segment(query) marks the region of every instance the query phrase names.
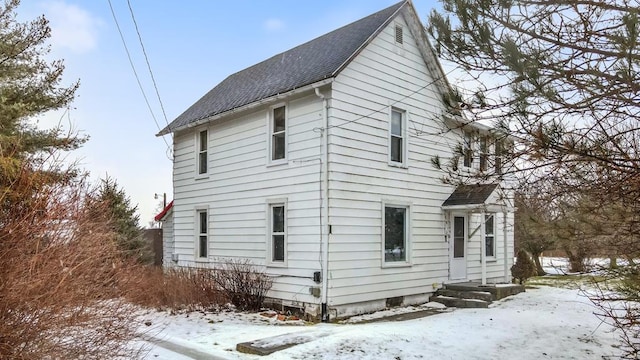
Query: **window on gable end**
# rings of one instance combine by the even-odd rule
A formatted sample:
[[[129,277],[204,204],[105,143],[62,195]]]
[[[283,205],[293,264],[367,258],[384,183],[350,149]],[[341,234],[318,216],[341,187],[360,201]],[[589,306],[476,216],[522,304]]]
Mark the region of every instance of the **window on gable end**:
[[[270,145],[271,161],[283,160],[286,159],[286,153],[287,149],[286,138],[287,123],[286,118],[286,106],[282,106],[271,109],[270,134]]]
[[[391,109],[391,117],[389,127],[389,161],[393,164],[406,165],[406,157],[407,153],[406,148],[407,144],[406,127],[406,119],[407,115],[406,112],[398,109]]]
[[[203,130],[198,133],[197,142],[198,155],[197,156],[197,166],[198,172],[197,170],[198,175],[207,174],[208,170],[208,130]]]

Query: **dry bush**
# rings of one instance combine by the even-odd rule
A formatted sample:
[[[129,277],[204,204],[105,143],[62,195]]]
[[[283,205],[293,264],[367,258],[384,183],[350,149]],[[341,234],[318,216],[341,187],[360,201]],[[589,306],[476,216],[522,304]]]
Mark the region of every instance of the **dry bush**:
[[[89,215],[83,204],[88,190],[81,182],[51,184],[40,186],[37,182],[41,175],[23,171],[9,192],[0,193],[0,335],[0,359],[104,359],[107,354],[114,357],[135,358],[139,354],[128,346],[138,326],[132,315],[132,308],[119,297],[120,288],[117,283],[120,272],[129,272],[115,246],[114,237],[105,220]]]
[[[186,310],[214,309],[227,303],[227,299],[224,293],[218,290],[211,274],[211,269],[186,268],[182,267],[163,270],[156,267],[146,266],[140,268],[138,274],[127,278],[127,287],[131,290],[127,292],[127,299],[131,302],[142,306],[160,309]]]
[[[272,283],[272,279],[263,272],[256,269],[248,259],[223,259],[212,274],[213,280],[219,288],[225,292],[231,303],[241,310],[259,310],[263,305],[267,292],[271,289]]]

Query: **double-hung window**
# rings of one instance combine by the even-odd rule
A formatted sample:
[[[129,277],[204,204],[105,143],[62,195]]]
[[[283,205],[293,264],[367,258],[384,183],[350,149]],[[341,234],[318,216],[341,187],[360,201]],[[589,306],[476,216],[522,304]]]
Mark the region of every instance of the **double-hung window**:
[[[389,134],[389,157],[390,163],[394,164],[405,165],[406,161],[406,112],[395,108],[391,110],[391,114]]]
[[[287,231],[286,216],[286,203],[282,202],[275,203],[270,203],[268,208],[269,214],[269,261],[271,264],[284,265],[286,264]]]
[[[491,213],[485,215],[485,256],[491,258],[495,257],[495,214]]]
[[[207,174],[208,170],[208,130],[198,131],[197,144],[198,154],[197,167],[197,171],[198,175],[202,175]]]
[[[287,141],[286,136],[287,125],[286,116],[286,106],[279,106],[271,110],[270,119],[270,161],[277,161],[286,159],[287,146],[286,141]]]
[[[385,204],[383,206],[384,217],[383,220],[383,260],[385,264],[400,264],[409,262],[409,245],[410,237],[409,233],[410,211],[410,207],[397,205]]]
[[[206,259],[208,256],[208,214],[207,210],[197,210],[197,220],[196,218],[198,231],[197,238],[197,258],[202,259]]]
[[[463,163],[464,167],[470,168],[472,166],[473,160],[473,134],[470,132],[466,132],[464,133],[463,156]]]
[[[480,148],[479,161],[479,165],[480,171],[484,171],[483,172],[487,170],[488,155],[488,141],[486,136],[484,136],[480,138]]]
[[[500,175],[502,174],[502,170],[503,164],[502,165],[503,147],[503,142],[499,140],[496,139],[495,144],[495,173],[496,175]]]

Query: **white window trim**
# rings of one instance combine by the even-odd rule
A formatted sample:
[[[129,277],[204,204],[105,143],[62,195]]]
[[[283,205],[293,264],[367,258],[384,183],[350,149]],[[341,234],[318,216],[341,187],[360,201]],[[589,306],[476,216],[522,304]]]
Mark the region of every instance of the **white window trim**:
[[[267,114],[267,132],[266,130],[267,138],[267,166],[272,166],[285,164],[288,162],[289,144],[288,140],[289,136],[289,107],[288,103],[284,102],[283,103],[279,103],[269,107]],[[282,107],[283,105],[285,108],[285,154],[283,159],[272,160],[272,150],[273,142],[272,138],[273,132],[274,118],[273,113],[276,108]]]
[[[266,227],[266,263],[268,267],[288,267],[288,203],[287,198],[276,198],[274,199],[268,199],[266,203],[266,218],[267,222]],[[273,257],[272,228],[273,224],[272,213],[272,206],[284,205],[284,261],[273,261]]]
[[[412,202],[389,200],[383,200],[381,210],[381,221],[382,225],[381,230],[381,267],[385,268],[408,267],[412,265],[412,240],[413,236],[412,231]],[[406,261],[390,262],[385,262],[385,207],[391,207],[406,208],[405,234],[406,234],[405,244],[406,252]]]
[[[209,148],[210,138],[210,133],[209,129],[205,127],[206,128],[200,128],[196,129],[195,134],[194,148],[195,158],[195,176],[196,180],[199,179],[203,179],[208,178],[209,174],[210,166],[209,167],[210,158],[209,154],[210,154]],[[200,135],[202,131],[207,131],[207,145],[206,149],[207,157],[207,163],[206,172],[200,174]]]
[[[487,212],[486,214],[485,212],[485,218],[484,218],[480,220],[485,222],[485,234],[481,235],[485,237],[485,245],[486,243],[487,232],[486,223],[486,216],[490,216],[489,215],[493,216],[493,254],[494,255],[490,256],[486,254],[486,249],[484,249],[485,253],[485,259],[488,261],[494,261],[496,260],[497,242],[497,236],[496,232],[497,226],[497,218],[496,213],[491,212]]]
[[[210,238],[211,234],[210,223],[211,212],[208,206],[200,205],[202,206],[196,206],[194,210],[194,231],[195,235],[194,244],[194,256],[195,262],[208,262],[211,254],[211,242]],[[203,233],[200,233],[200,214],[205,211],[207,215],[207,257],[200,257],[200,237]]]
[[[389,110],[388,119],[388,145],[387,149],[388,155],[388,164],[395,167],[408,168],[408,142],[409,133],[407,129],[408,119],[409,115],[409,111],[407,110],[392,106]],[[392,142],[392,120],[393,112],[398,112],[402,114],[402,162],[397,162],[392,160],[391,156]]]

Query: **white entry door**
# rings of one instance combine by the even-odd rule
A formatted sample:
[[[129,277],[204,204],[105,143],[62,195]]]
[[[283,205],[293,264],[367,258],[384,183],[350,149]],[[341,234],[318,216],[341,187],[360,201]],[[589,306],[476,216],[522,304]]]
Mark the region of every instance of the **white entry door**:
[[[451,227],[452,231],[450,245],[450,280],[464,280],[467,276],[466,248],[467,240],[466,242],[467,234],[467,216],[460,214],[452,214]]]

